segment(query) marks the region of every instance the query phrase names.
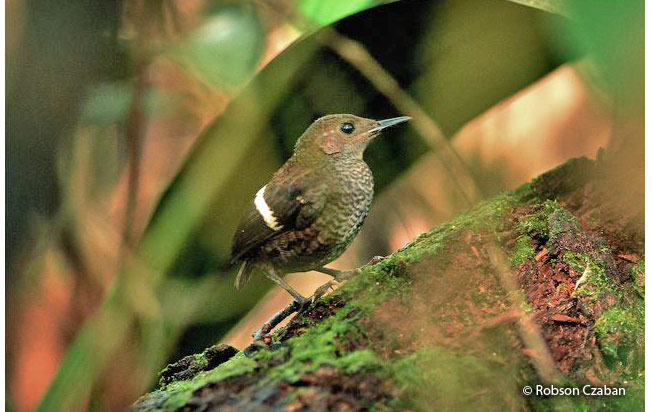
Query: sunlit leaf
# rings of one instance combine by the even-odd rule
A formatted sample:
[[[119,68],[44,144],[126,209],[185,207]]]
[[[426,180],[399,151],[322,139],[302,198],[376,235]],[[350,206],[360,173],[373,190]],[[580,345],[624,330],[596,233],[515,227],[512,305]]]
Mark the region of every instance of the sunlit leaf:
[[[326,25],[352,14],[356,13],[383,2],[376,0],[331,0],[327,1],[319,0],[298,0],[297,5],[298,9],[310,20],[320,25]]]

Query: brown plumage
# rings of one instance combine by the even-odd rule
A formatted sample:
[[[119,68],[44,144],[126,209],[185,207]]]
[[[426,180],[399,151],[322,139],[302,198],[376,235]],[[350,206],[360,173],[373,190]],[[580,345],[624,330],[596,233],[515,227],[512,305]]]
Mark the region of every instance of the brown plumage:
[[[369,143],[384,128],[410,119],[405,117],[377,121],[348,114],[325,116],[314,122],[298,140],[293,155],[272,177],[268,184],[259,190],[247,212],[243,216],[233,238],[231,263],[243,262],[236,280],[236,288],[241,289],[247,282],[253,273],[260,272],[283,287],[298,301],[304,301],[302,297],[280,277],[286,273],[313,270],[320,270],[333,274],[332,270],[322,267],[342,254],[352,242],[367,215],[373,196],[373,178],[369,168],[363,159],[363,152]]]

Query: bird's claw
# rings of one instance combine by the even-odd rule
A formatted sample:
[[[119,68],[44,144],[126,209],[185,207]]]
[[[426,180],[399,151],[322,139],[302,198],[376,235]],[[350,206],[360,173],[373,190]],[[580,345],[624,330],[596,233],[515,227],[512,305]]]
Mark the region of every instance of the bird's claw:
[[[329,288],[334,290],[334,285],[338,283],[339,282],[335,279],[334,279],[321,286],[317,289],[316,290],[311,298],[311,304],[313,304],[328,292]]]

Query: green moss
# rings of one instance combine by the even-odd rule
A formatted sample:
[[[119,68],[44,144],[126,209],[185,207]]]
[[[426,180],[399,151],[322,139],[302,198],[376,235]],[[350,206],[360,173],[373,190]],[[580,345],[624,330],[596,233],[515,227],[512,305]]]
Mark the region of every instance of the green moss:
[[[518,224],[516,228],[516,232],[522,235],[527,235],[531,236],[538,235],[547,238],[548,236],[548,223],[547,214],[544,212],[534,214],[523,220]]]
[[[493,300],[490,295],[486,293],[482,293],[476,290],[472,293],[471,298],[472,302],[477,305],[480,305],[489,303],[493,301]]]
[[[579,297],[583,296],[588,297],[590,301],[594,302],[601,297],[607,295],[619,295],[618,290],[618,286],[613,278],[609,275],[607,263],[603,260],[598,258],[594,258],[590,256],[581,257],[586,263],[582,273],[581,284],[578,284],[575,295]],[[581,265],[579,260],[576,264]]]
[[[588,255],[567,250],[563,251],[563,258],[564,262],[571,266],[575,271],[580,274],[584,273],[591,259]]]
[[[517,237],[509,258],[511,267],[516,267],[532,259],[536,256],[536,251],[533,243],[533,239],[537,238],[545,242],[550,238],[559,234],[562,230],[562,222],[570,223],[574,221],[573,216],[565,210],[555,200],[547,200],[537,206],[540,210],[520,220],[513,230]]]
[[[577,282],[574,295],[578,297],[588,297],[590,302],[594,302],[599,298],[607,294],[614,295],[617,291],[617,284],[608,273],[608,266],[605,260],[598,257],[593,257],[586,253],[581,253],[565,250],[563,254],[563,261],[570,266],[581,275]]]
[[[597,319],[594,327],[600,348],[610,366],[630,366],[638,369],[641,363],[644,346],[644,314],[642,309],[638,305],[634,307],[615,306],[611,308],[603,314]]]
[[[517,267],[535,257],[536,253],[530,237],[528,236],[519,236],[509,257],[510,265],[513,267]]]
[[[626,411],[644,410],[645,398],[645,374],[643,370],[628,379],[626,382],[620,382],[626,389],[626,396],[609,398],[613,410]]]
[[[574,295],[578,297],[587,297],[593,302],[605,295],[616,295],[618,291],[618,286],[609,272],[608,258],[612,253],[608,246],[597,247],[592,241],[586,238],[580,224],[572,214],[563,208],[555,201],[545,201],[545,211],[548,221],[549,248],[554,248],[559,245],[563,252],[561,258],[564,263],[568,265],[582,277],[578,280]],[[573,247],[583,251],[569,250],[565,238],[561,236],[569,233],[574,240]],[[557,263],[551,261],[551,265]]]
[[[153,392],[148,395],[147,403],[152,405],[152,409],[169,410],[175,410],[186,404],[191,397],[194,391],[210,383],[220,381],[231,377],[238,376],[253,372],[257,366],[257,361],[245,357],[243,353],[239,353],[231,359],[212,370],[205,372],[201,372],[190,380],[170,382],[165,388]]]
[[[544,203],[545,208],[545,212],[548,218],[548,238],[553,240],[559,237],[562,233],[579,229],[578,228],[578,223],[575,217],[571,213],[560,206],[556,201],[549,200]]]
[[[290,339],[284,343],[282,348],[271,354],[267,354],[263,351],[256,355],[257,360],[271,357],[276,363],[280,358],[285,361],[270,369],[268,376],[264,379],[275,381],[283,379],[294,382],[302,375],[308,372],[317,370],[321,365],[331,365],[348,373],[358,372],[362,367],[373,369],[379,365],[379,361],[371,351],[363,350],[348,352],[343,350],[339,340],[346,339],[366,343],[366,336],[358,321],[361,315],[366,312],[364,308],[358,307],[352,308],[348,307],[338,311],[335,315],[312,327],[304,334]]]
[[[208,361],[206,358],[204,353],[200,353],[202,354],[194,354],[193,356],[194,360],[198,363],[198,365],[203,367],[204,366],[208,365]]]
[[[639,295],[644,298],[645,294],[645,262],[642,258],[637,264],[632,267],[631,272],[634,288]]]
[[[532,182],[525,183],[520,186],[514,190],[514,194],[525,201],[531,200],[532,198],[531,189],[533,180]]]

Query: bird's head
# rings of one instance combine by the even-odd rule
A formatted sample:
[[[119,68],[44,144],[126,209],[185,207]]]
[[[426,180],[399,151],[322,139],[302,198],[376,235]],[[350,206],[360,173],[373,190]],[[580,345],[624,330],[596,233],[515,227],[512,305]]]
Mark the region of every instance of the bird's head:
[[[313,122],[299,139],[295,148],[295,153],[305,152],[328,156],[339,155],[353,156],[360,158],[371,140],[378,136],[383,129],[407,121],[410,117],[405,116],[377,121],[348,114],[335,114],[322,117]]]

